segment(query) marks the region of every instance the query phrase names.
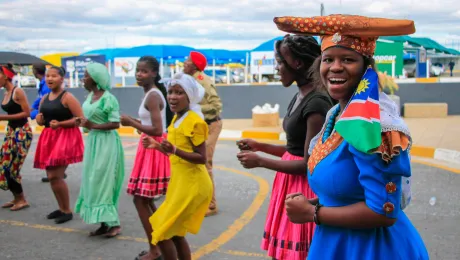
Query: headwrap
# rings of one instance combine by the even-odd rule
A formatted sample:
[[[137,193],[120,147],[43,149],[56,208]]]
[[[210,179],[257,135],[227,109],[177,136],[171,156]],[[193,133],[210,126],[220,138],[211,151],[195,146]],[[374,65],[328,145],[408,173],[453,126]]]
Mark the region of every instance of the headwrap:
[[[195,65],[199,71],[204,71],[207,65],[207,60],[205,56],[201,53],[199,52],[193,51],[191,52],[190,53],[190,58]]]
[[[105,65],[104,65],[100,63],[92,62],[88,64],[86,68],[88,73],[97,85],[98,89],[103,90],[110,90],[111,86],[111,81],[110,76],[107,69]]]
[[[1,69],[3,73],[9,80],[13,80],[13,79],[15,75],[15,73],[6,67],[4,66],[0,66]]]
[[[181,73],[176,73],[172,79],[162,79],[160,82],[165,84],[166,88],[168,89],[176,84],[181,86],[184,90],[188,97],[190,104],[190,110],[195,112],[204,120],[204,115],[202,114],[201,107],[199,104],[203,98],[205,93],[205,89],[191,76],[187,74]]]
[[[413,34],[415,31],[414,22],[410,20],[399,20],[380,18],[374,18],[354,15],[350,15],[334,14],[336,15],[309,17],[275,17],[274,22],[281,31],[298,34],[307,35],[317,35],[321,36],[321,47],[322,51],[330,47],[339,46],[350,48],[363,55],[371,58],[375,52],[376,42],[379,36],[391,36]]]

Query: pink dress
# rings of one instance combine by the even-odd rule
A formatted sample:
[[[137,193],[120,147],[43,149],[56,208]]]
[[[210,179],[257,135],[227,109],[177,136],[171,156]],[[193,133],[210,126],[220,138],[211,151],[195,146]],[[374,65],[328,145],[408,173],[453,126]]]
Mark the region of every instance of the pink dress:
[[[288,194],[293,193],[302,193],[306,198],[310,199],[316,197],[312,190],[310,189],[305,169],[304,173],[300,175],[288,174],[281,172],[277,172],[273,184],[272,190],[261,247],[264,250],[266,250],[269,256],[278,260],[303,260],[307,259],[309,249],[315,227],[315,223],[299,224],[295,224],[290,221],[286,214],[285,205],[285,199]],[[311,114],[320,114],[325,117],[332,104],[330,98],[319,92],[313,91],[302,98],[295,96],[288,107],[288,111],[283,121],[283,126],[287,139],[287,152],[282,156],[281,160],[285,161],[298,160],[303,160],[304,148],[307,130],[306,125],[308,118]]]
[[[133,169],[131,173],[128,185],[127,193],[132,195],[150,198],[153,198],[158,195],[165,195],[166,193],[170,177],[170,166],[169,157],[154,149],[145,149],[142,144],[142,138],[148,135],[142,133],[137,150]],[[147,92],[139,108],[139,115],[142,125],[151,125],[150,112],[145,109],[144,103],[148,95],[152,92],[158,92],[164,103],[164,107],[161,111],[163,130],[166,131],[166,112],[165,114],[166,101],[161,93],[158,89],[154,88]],[[165,132],[162,137],[156,137],[152,136],[157,142],[162,142],[162,140],[167,138],[167,134]]]

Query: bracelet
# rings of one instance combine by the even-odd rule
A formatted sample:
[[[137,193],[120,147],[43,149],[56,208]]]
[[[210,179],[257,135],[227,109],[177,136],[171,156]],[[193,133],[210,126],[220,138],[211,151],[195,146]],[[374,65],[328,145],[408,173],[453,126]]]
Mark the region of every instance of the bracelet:
[[[177,148],[175,147],[177,146],[173,146],[173,153],[172,154],[176,155]]]
[[[317,214],[319,210],[323,205],[322,205],[318,202],[315,206],[315,210],[313,218],[314,222],[316,225],[320,225],[320,224]]]

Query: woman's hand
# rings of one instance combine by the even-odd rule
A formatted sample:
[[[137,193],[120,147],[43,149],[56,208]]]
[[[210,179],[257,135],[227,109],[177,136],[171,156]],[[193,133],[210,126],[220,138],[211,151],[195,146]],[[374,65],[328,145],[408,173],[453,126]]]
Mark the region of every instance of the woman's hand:
[[[148,136],[144,136],[142,140],[143,147],[147,149],[161,149],[161,144],[154,139],[154,138]]]
[[[307,198],[301,193],[295,193],[293,194],[289,194],[286,196],[285,205],[287,215],[290,221],[297,224],[303,224],[309,222],[313,222],[313,217],[315,210],[315,206],[311,204]]]
[[[52,129],[56,129],[60,127],[60,122],[56,120],[52,120],[51,122],[50,120],[50,126]]]
[[[263,166],[261,164],[261,162],[262,158],[257,154],[253,152],[245,150],[243,150],[237,154],[237,157],[243,167],[249,169],[259,167]]]
[[[124,126],[132,126],[132,118],[126,115],[121,115],[120,118],[120,123]]]
[[[259,148],[259,142],[256,141],[252,139],[243,139],[241,140],[236,142],[236,143],[238,147],[241,151],[245,150],[246,151],[250,151],[254,152],[259,151],[258,146]]]
[[[89,130],[91,130],[93,127],[93,123],[87,119],[83,117],[78,117],[77,119],[76,117],[76,122],[78,126],[83,127]]]
[[[165,139],[164,139],[161,144],[162,145],[160,145],[163,150],[167,153],[170,154],[174,154],[176,149],[174,145],[173,145],[168,141]]]
[[[38,125],[43,126],[45,123],[44,117],[42,113],[38,113],[40,114],[37,114],[36,119],[35,119]]]

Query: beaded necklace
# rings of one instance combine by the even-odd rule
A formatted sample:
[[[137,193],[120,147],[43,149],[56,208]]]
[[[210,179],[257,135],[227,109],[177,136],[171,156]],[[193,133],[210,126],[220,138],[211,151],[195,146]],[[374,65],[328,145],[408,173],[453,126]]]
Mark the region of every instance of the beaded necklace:
[[[336,117],[337,117],[340,112],[340,106],[336,106],[338,107],[335,109],[330,117],[326,126],[326,128],[322,137],[322,143],[324,143],[331,134],[334,128],[335,122]]]

